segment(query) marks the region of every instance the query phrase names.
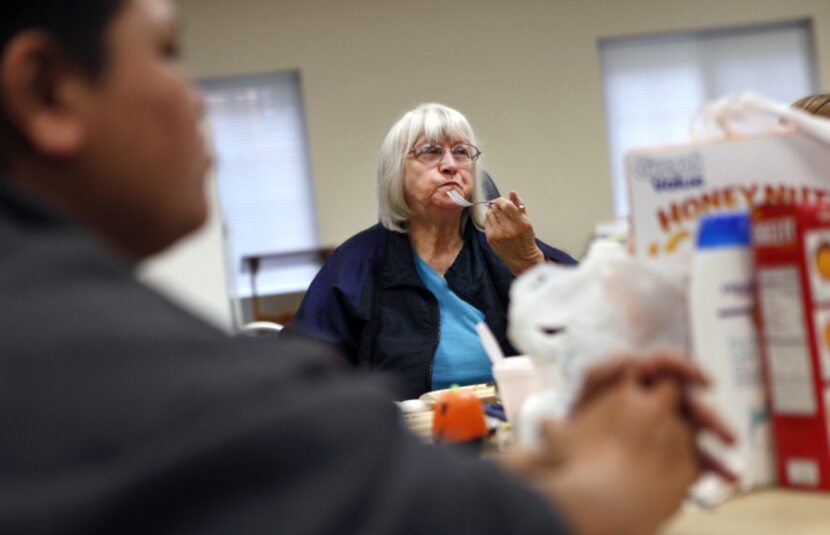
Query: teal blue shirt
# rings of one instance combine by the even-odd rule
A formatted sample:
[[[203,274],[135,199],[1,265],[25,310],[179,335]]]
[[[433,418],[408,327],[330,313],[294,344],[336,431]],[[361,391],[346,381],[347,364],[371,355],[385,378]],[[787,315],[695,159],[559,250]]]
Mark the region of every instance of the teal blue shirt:
[[[462,299],[449,288],[447,282],[413,251],[416,269],[423,283],[435,296],[439,304],[440,328],[439,342],[433,358],[432,389],[444,389],[455,383],[460,386],[488,382],[492,382],[492,365],[481,344],[474,326],[485,319],[481,311]]]

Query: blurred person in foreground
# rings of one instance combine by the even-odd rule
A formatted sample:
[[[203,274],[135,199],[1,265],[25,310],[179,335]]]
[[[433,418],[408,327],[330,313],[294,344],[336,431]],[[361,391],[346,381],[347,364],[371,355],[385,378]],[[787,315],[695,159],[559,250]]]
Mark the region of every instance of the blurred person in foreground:
[[[279,338],[275,344],[228,338],[134,281],[129,269],[137,260],[162,249],[200,225],[206,215],[202,178],[209,163],[197,128],[203,105],[178,66],[175,14],[169,0],[7,0],[0,4],[0,281],[0,532],[5,533],[445,533],[650,534],[677,507],[689,483],[708,465],[695,449],[694,435],[702,426],[727,435],[713,415],[687,398],[687,388],[706,382],[691,365],[667,356],[640,361],[624,360],[594,370],[571,420],[545,427],[546,446],[538,453],[516,452],[497,464],[456,459],[451,451],[423,445],[401,426],[399,414],[383,384],[351,376],[332,349],[295,335]]]
[[[390,128],[380,150],[377,170],[380,223],[360,232],[338,247],[313,281],[289,327],[340,346],[352,364],[361,369],[394,372],[403,398],[415,398],[428,391],[448,388],[451,384],[468,385],[493,381],[490,362],[479,340],[475,325],[485,320],[507,356],[517,353],[506,338],[510,283],[518,274],[546,260],[573,265],[572,257],[537,240],[523,201],[514,190],[508,198],[488,199],[478,163],[480,153],[470,122],[458,111],[440,104],[427,103],[410,110]],[[483,203],[465,209],[447,196],[453,190],[467,201]]]

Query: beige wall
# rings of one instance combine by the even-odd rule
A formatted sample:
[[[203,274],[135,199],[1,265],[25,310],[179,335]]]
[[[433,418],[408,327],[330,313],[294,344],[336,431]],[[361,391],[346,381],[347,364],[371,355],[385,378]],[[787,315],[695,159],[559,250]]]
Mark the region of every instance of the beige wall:
[[[376,220],[374,169],[376,152],[388,127],[407,109],[422,101],[439,101],[460,109],[472,121],[485,154],[482,159],[503,190],[516,188],[526,199],[538,236],[580,257],[595,224],[613,218],[597,41],[601,38],[723,27],[810,18],[814,23],[815,46],[821,88],[830,90],[830,0],[455,0],[451,2],[427,0],[178,0],[184,21],[186,62],[198,78],[299,69],[303,86],[322,242],[333,246]],[[183,286],[193,278],[189,266],[203,266],[221,256],[219,231],[213,231],[156,261],[168,287]],[[211,292],[209,316],[226,317],[223,274],[218,271],[188,303],[197,310],[205,307],[204,292]]]
[[[486,154],[481,159],[503,190],[515,188],[525,197],[539,237],[580,257],[595,224],[613,218],[597,41],[601,38],[712,28],[810,18],[814,23],[820,87],[830,90],[830,0],[502,0],[407,1],[397,0],[178,0],[184,24],[186,60],[197,78],[299,69],[303,85],[322,243],[333,246],[376,220],[374,172],[375,156],[387,129],[404,111],[422,101],[438,101],[456,107],[469,116]],[[205,318],[228,328],[231,315],[225,287],[220,224],[215,218],[200,234],[147,264],[142,271],[146,279]]]
[[[511,0],[400,1],[396,0],[179,0],[185,23],[186,60],[197,78],[299,69],[303,85],[322,242],[333,245],[376,220],[374,173],[375,156],[387,128],[402,112],[421,101],[439,101],[460,109],[471,120],[485,152],[482,161],[503,189],[515,188],[525,197],[539,236],[580,256],[595,223],[613,218],[597,42],[598,38],[810,18],[814,23],[821,87],[830,89],[830,0],[606,0]]]

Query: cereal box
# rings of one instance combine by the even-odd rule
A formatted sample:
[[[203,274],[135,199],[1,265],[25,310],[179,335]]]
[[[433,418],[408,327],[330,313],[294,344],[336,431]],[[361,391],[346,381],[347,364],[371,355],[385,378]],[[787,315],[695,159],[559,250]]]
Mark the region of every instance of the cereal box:
[[[827,179],[830,168],[830,148],[824,141],[803,133],[764,135],[678,146],[635,150],[628,155],[626,163],[631,206],[630,218],[636,254],[641,257],[652,258],[675,254],[682,250],[690,253],[699,218],[703,215],[722,212],[747,211],[765,203],[814,203],[830,198],[830,183]]]
[[[776,468],[780,484],[787,487],[830,490],[830,337],[830,201],[815,204],[761,205],[752,211],[752,239],[755,256],[757,299],[762,351],[766,381],[769,390],[776,448]]]

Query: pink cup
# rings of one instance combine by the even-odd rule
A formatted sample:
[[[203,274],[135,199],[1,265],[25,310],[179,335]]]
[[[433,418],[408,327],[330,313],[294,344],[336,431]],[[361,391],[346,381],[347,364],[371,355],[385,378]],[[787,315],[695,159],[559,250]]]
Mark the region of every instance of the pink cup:
[[[493,373],[501,401],[505,409],[508,421],[514,426],[517,424],[521,408],[526,398],[542,389],[542,382],[538,372],[529,356],[516,356],[503,359],[493,366]]]

